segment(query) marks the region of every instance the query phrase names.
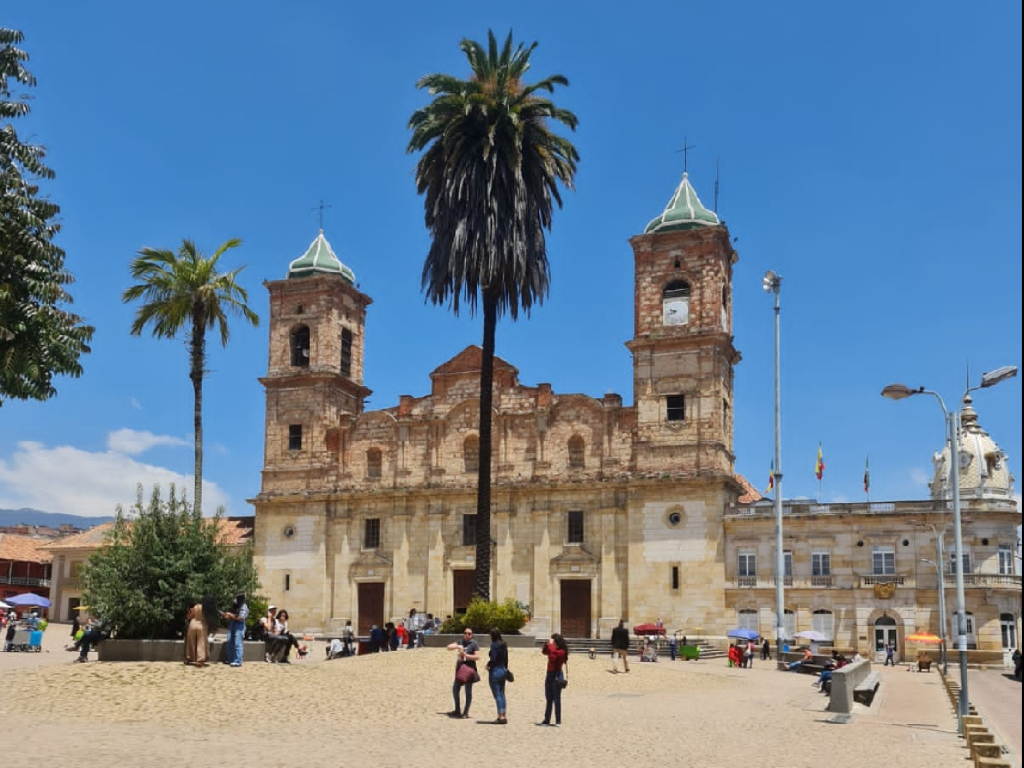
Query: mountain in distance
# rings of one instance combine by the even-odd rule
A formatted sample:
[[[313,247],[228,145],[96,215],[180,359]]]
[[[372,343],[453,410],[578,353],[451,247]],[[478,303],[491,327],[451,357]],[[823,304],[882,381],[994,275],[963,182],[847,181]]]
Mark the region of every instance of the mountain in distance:
[[[81,529],[87,529],[100,524],[114,520],[114,516],[99,517],[85,516],[61,513],[52,513],[29,508],[16,509],[18,510],[0,509],[0,528],[18,525],[25,525],[58,528],[62,525],[69,525]]]

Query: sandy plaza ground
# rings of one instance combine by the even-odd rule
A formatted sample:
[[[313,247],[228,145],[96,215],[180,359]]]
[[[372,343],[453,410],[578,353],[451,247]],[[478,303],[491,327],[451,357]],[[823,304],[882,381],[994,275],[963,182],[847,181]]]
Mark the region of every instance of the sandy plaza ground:
[[[629,765],[789,768],[884,765],[888,768],[963,768],[969,755],[956,735],[956,723],[937,674],[912,674],[901,668],[879,668],[883,683],[871,709],[859,708],[849,724],[834,723],[810,676],[776,671],[774,662],[757,662],[752,670],[729,669],[724,661],[631,663],[631,674],[610,674],[610,659],[571,655],[561,728],[541,727],[545,657],[533,650],[510,650],[510,666],[517,680],[507,685],[509,726],[494,726],[495,704],[486,683],[476,684],[470,720],[449,720],[454,656],[442,649],[421,649],[325,662],[322,643],[312,643],[309,656],[288,666],[250,663],[237,670],[220,664],[200,670],[173,663],[72,663],[75,655],[62,650],[68,627],[50,625],[42,653],[0,653],[0,727],[12,748],[6,751],[50,763],[114,766],[246,766],[314,768],[354,762],[431,767],[472,764],[596,766]]]

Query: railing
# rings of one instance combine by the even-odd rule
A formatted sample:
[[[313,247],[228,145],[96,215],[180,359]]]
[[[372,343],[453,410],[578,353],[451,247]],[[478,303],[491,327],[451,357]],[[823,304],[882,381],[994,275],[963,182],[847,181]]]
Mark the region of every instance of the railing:
[[[976,573],[974,574],[964,574],[963,578],[965,587],[1003,587],[1021,589],[1022,579],[1021,575],[986,574]],[[955,577],[947,574],[944,580],[947,586],[955,585]]]
[[[811,575],[811,586],[818,588],[831,588],[833,585],[833,577],[830,575]]]
[[[61,580],[61,585],[62,589],[75,590],[82,589],[84,586],[83,581],[81,577],[68,577]]]
[[[872,586],[876,584],[887,584],[894,583],[903,586],[906,582],[906,576],[897,574],[873,574],[869,575],[860,575],[861,586],[864,587]]]
[[[757,587],[757,576],[738,576],[737,579],[737,586],[742,587]]]
[[[47,579],[24,577],[17,577],[0,575],[0,584],[5,584],[14,586],[47,587],[51,586],[51,580]]]
[[[791,587],[793,586],[793,575],[788,575],[783,577],[783,582],[784,586]],[[773,576],[771,582],[773,586],[778,584],[778,578]]]

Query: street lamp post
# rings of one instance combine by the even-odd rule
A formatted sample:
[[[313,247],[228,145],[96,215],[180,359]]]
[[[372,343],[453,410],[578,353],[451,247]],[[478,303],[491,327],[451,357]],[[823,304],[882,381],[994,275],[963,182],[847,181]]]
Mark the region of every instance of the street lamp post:
[[[949,412],[941,396],[936,392],[921,387],[913,389],[903,384],[890,384],[883,389],[881,394],[889,399],[900,400],[917,394],[927,394],[936,398],[942,409],[947,429],[947,438],[949,446],[949,473],[954,517],[955,549],[955,562],[954,567],[957,601],[957,642],[961,681],[958,705],[958,733],[963,735],[963,719],[969,712],[967,657],[967,633],[963,565],[963,551],[959,467],[960,463],[959,438],[960,419],[958,411]],[[980,385],[966,390],[962,399],[976,389],[987,388],[1017,375],[1017,366],[1005,366],[984,374]]]
[[[946,646],[946,610],[944,577],[942,567],[943,557],[942,541],[940,537],[937,545],[938,555],[938,563],[922,557],[921,562],[932,565],[936,568],[938,583],[939,619],[941,627],[940,632],[941,641],[940,646],[941,663],[943,675],[948,675],[948,662]]]
[[[782,276],[770,270],[763,277],[763,288],[765,292],[774,294],[774,460],[773,476],[775,495],[774,503],[776,523],[776,630],[777,653],[781,654],[783,642],[785,638],[784,586],[785,568],[783,544],[783,514],[781,444],[780,348],[780,293]]]

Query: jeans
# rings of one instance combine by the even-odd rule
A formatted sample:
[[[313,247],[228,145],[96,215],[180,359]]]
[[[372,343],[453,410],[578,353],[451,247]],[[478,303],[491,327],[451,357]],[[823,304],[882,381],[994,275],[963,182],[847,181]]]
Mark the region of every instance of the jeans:
[[[229,663],[234,666],[241,666],[243,654],[243,639],[245,628],[245,621],[233,620],[228,623],[227,636],[227,658]]]
[[[453,684],[452,690],[454,702],[454,712],[460,713],[464,716],[468,716],[473,696],[473,687],[474,683],[471,682],[463,685],[456,680]],[[460,688],[465,690],[465,706],[460,708]]]
[[[504,716],[506,712],[505,679],[497,680],[489,677],[489,683],[491,691],[496,703],[498,715]]]
[[[557,683],[561,673],[558,672],[548,671],[545,678],[545,697],[546,703],[543,723],[551,723],[552,706],[554,708],[555,722],[560,725],[561,719],[561,697],[562,687]]]
[[[79,649],[81,659],[86,659],[89,652],[92,646],[97,644],[102,641],[103,637],[102,633],[96,630],[86,630],[77,644]]]

